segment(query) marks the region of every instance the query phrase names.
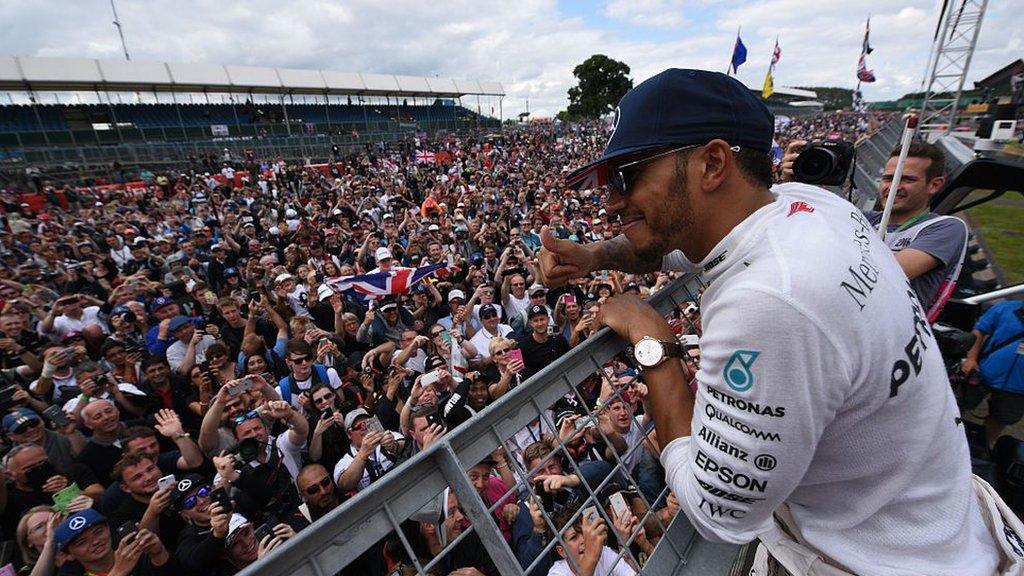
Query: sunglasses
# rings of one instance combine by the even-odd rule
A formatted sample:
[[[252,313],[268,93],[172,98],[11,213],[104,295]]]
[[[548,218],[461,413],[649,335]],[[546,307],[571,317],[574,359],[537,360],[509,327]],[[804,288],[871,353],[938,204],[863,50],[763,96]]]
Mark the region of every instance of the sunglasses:
[[[233,421],[236,426],[248,420],[260,418],[259,412],[255,410],[251,410],[234,418]]]
[[[622,195],[628,195],[635,183],[636,177],[642,172],[641,167],[646,164],[662,157],[670,155],[681,151],[700,147],[701,145],[688,145],[670,149],[653,155],[620,165],[610,170],[608,177],[608,185]]]
[[[325,492],[333,483],[330,477],[324,476],[320,481],[309,486],[305,490],[306,494],[311,495],[315,495],[321,492]]]
[[[289,359],[294,363],[299,364],[303,364],[311,361],[311,357],[308,355],[302,355],[304,356],[293,357]]]
[[[208,485],[201,487],[196,493],[185,498],[182,502],[181,506],[182,510],[189,510],[195,507],[199,498],[207,498],[212,491],[212,487]]]
[[[505,348],[503,349],[499,349],[494,351],[492,355],[497,356],[503,356],[509,353],[511,349],[509,348]]]

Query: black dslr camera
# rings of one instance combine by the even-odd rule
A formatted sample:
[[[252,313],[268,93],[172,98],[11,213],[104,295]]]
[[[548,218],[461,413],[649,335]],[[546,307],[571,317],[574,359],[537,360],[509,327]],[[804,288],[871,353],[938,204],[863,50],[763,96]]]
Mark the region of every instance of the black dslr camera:
[[[841,140],[828,140],[828,141],[810,143],[797,157],[793,165],[794,181],[823,186],[840,186],[849,178],[855,156],[853,143]]]

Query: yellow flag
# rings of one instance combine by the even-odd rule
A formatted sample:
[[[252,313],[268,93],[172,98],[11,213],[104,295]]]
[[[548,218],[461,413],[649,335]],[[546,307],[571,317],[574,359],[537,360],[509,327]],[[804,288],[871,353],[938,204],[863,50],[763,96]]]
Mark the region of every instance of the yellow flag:
[[[773,86],[773,81],[772,72],[770,68],[766,75],[764,82],[762,95],[763,99],[768,99],[772,95],[774,91]]]

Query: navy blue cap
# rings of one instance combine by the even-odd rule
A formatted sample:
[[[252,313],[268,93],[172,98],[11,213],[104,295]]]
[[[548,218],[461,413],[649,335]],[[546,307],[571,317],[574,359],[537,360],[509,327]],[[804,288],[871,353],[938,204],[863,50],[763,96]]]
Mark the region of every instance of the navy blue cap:
[[[106,518],[94,509],[88,508],[67,517],[54,531],[54,541],[57,549],[62,551],[66,549],[69,544],[83,532],[90,527],[97,524],[107,522]]]
[[[233,267],[229,267],[224,269],[224,277],[226,278],[228,277],[239,276],[239,273],[237,268]]]
[[[19,431],[25,424],[33,421],[40,420],[39,414],[29,408],[22,407],[4,415],[2,421],[2,425],[5,432],[10,433]]]
[[[150,307],[150,312],[155,312],[162,307],[174,303],[174,300],[171,298],[162,296],[155,298]]]
[[[174,333],[180,328],[192,322],[191,318],[183,315],[178,315],[170,320],[168,328],[169,332]]]
[[[761,100],[737,79],[718,72],[684,69],[669,69],[643,82],[626,93],[616,108],[612,135],[601,157],[567,176],[567,186],[574,188],[593,188],[607,183],[607,169],[610,162],[649,149],[705,143],[719,138],[732,145],[769,154],[774,132],[774,117]]]

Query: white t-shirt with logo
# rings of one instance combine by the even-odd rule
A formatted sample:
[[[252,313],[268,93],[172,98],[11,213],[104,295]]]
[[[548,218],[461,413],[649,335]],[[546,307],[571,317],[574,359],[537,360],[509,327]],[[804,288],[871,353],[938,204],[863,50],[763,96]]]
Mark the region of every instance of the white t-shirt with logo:
[[[682,509],[703,537],[741,544],[773,529],[772,512],[785,501],[805,540],[854,574],[919,574],[992,575],[999,557],[972,490],[970,457],[959,412],[923,309],[895,258],[857,208],[824,190],[800,183],[775,186],[776,201],[746,218],[699,264],[709,284],[700,301],[703,326],[699,383],[690,437],[675,439],[661,453],[669,485],[679,497]],[[684,269],[693,267],[677,252],[664,258],[667,269]]]

